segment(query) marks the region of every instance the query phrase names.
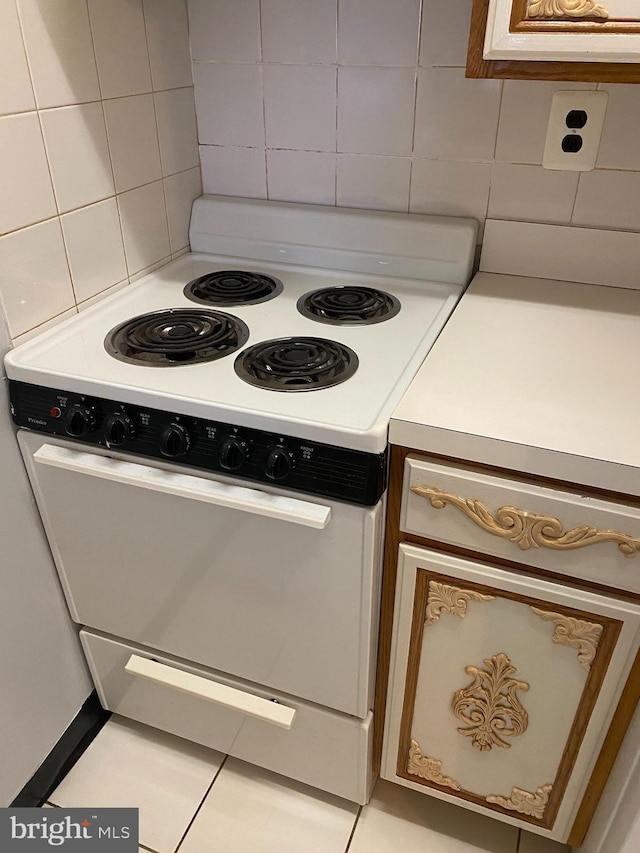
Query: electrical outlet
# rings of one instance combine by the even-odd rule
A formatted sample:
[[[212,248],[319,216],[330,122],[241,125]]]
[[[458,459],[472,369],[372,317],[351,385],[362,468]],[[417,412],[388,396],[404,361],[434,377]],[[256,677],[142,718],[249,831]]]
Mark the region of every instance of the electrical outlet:
[[[608,94],[602,91],[559,91],[554,94],[550,114],[542,165],[547,169],[558,170],[591,171],[595,166],[607,104]]]

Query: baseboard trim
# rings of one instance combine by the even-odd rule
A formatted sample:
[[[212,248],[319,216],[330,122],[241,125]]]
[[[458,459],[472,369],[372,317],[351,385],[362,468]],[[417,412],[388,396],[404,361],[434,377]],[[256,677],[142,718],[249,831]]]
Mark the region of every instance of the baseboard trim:
[[[76,716],[43,762],[13,801],[10,807],[40,807],[48,797],[81,756],[111,715],[109,711],[104,710],[100,703],[95,689],[89,696]]]

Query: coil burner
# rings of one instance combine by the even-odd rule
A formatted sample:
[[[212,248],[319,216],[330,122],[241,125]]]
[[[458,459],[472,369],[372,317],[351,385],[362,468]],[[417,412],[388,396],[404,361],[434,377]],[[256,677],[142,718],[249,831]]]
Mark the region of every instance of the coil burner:
[[[354,374],[359,366],[356,353],[347,347],[334,341],[313,337],[287,337],[261,342],[250,347],[237,357],[234,364],[235,371],[245,382],[264,389],[276,391],[312,391],[330,387],[344,382]]]
[[[243,322],[234,316],[217,311],[197,309],[167,309],[134,317],[118,326],[110,332],[104,342],[108,353],[121,361],[155,367],[167,367],[196,364],[216,360],[236,351],[248,340],[249,330]]]
[[[283,283],[275,278],[261,274],[244,271],[214,271],[191,281],[184,287],[184,294],[188,299],[202,304],[224,306],[255,304],[271,300],[281,293],[283,289]]]
[[[383,322],[397,315],[401,306],[397,299],[386,292],[371,288],[354,286],[338,286],[316,290],[302,296],[297,303],[298,311],[306,317],[319,322],[335,325],[365,325]]]

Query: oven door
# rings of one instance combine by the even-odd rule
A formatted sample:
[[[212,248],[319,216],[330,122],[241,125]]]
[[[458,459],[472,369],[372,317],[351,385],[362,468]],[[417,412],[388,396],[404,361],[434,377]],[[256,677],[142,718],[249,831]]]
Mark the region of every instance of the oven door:
[[[169,464],[77,445],[21,430],[18,437],[71,613],[76,623],[146,646],[363,718],[372,702],[378,584],[382,538],[382,505],[366,508],[328,500],[319,501],[275,488],[254,488],[250,485]]]

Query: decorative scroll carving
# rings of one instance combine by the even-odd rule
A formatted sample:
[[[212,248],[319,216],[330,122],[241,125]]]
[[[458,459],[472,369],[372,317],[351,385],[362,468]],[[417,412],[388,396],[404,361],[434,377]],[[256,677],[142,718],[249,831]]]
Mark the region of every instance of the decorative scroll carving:
[[[513,810],[525,815],[533,817],[539,820],[544,817],[544,813],[552,788],[552,784],[546,784],[536,789],[535,793],[531,793],[516,787],[512,787],[510,797],[505,797],[497,795],[490,795],[485,798],[487,802],[497,804],[506,809]]]
[[[410,774],[415,775],[442,786],[448,787],[457,791],[461,790],[461,786],[449,777],[445,776],[441,773],[442,761],[424,756],[418,742],[412,739],[409,750],[407,770]]]
[[[510,744],[503,740],[504,737],[515,737],[525,732],[528,726],[528,715],[516,694],[518,690],[529,691],[530,684],[511,678],[516,671],[506,654],[500,653],[484,661],[486,670],[469,664],[464,671],[473,677],[473,682],[467,687],[455,692],[450,703],[455,716],[467,726],[456,729],[460,734],[472,738],[472,745],[482,751],[490,751],[494,745],[504,748],[510,748]]]
[[[526,18],[533,18],[597,18],[606,19],[610,16],[605,8],[594,0],[529,0]]]
[[[554,643],[569,646],[579,650],[578,659],[582,666],[589,670],[592,662],[595,657],[597,649],[603,630],[602,625],[556,613],[541,610],[532,606],[531,611],[545,621],[555,622],[555,629],[552,639]]]
[[[433,623],[439,620],[441,613],[454,615],[461,619],[465,617],[467,612],[467,602],[472,601],[486,601],[495,600],[495,596],[482,594],[472,590],[465,590],[449,585],[434,581],[430,581],[426,612],[426,622]]]
[[[432,486],[414,486],[410,489],[415,493],[428,499],[434,508],[441,509],[450,504],[460,510],[475,523],[487,532],[517,543],[521,550],[544,547],[557,550],[570,550],[608,541],[616,542],[619,549],[625,556],[630,557],[640,552],[640,538],[636,538],[620,532],[603,530],[583,525],[564,531],[562,522],[557,518],[541,515],[510,506],[503,506],[498,509],[494,518],[485,504],[478,500],[465,499]]]

